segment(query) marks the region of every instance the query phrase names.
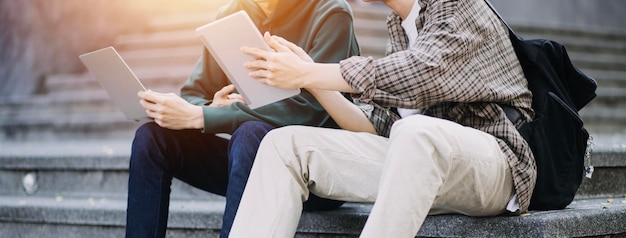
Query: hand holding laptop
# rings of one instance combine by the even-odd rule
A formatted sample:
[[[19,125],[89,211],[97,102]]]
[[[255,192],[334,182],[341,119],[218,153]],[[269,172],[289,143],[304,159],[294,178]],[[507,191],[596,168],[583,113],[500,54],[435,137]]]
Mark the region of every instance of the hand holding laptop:
[[[154,119],[154,121],[162,127],[173,129],[201,129],[204,127],[204,123],[202,107],[191,104],[174,93],[160,93],[148,90],[149,91],[140,91],[136,94],[141,98],[140,103],[149,117]]]

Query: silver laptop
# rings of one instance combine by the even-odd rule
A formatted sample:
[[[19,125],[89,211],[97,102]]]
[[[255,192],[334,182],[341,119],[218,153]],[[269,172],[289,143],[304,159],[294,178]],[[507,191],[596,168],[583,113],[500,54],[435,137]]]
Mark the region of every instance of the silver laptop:
[[[300,89],[282,89],[263,84],[248,75],[250,71],[243,66],[244,62],[254,60],[254,57],[241,52],[241,47],[244,46],[256,47],[269,50],[270,49],[263,38],[261,34],[245,11],[242,10],[207,24],[196,29],[196,32],[208,50],[228,77],[232,84],[234,84],[239,94],[241,94],[250,108],[253,109],[296,95],[300,94]]]
[[[151,120],[144,109],[139,102],[140,98],[137,96],[137,92],[147,90],[144,86],[113,47],[107,47],[102,49],[80,55],[79,58],[99,83],[107,92],[114,102],[117,107],[121,110],[127,119],[137,121],[146,121]]]

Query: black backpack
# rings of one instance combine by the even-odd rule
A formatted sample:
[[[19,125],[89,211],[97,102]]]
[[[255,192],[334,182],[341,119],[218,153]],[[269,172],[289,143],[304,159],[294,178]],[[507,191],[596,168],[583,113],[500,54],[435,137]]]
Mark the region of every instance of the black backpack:
[[[588,146],[589,134],[583,126],[583,122],[579,115],[578,111],[595,98],[597,85],[595,80],[581,72],[570,60],[564,46],[554,41],[542,39],[526,40],[516,35],[509,26],[509,36],[514,49],[529,84],[529,89],[533,95],[532,107],[536,113],[533,120],[517,127],[520,133],[528,143],[534,155],[537,167],[537,179],[530,202],[529,210],[541,210],[562,209],[571,203],[582,181],[585,171],[584,165]],[[486,1],[499,18],[504,21],[490,3]]]

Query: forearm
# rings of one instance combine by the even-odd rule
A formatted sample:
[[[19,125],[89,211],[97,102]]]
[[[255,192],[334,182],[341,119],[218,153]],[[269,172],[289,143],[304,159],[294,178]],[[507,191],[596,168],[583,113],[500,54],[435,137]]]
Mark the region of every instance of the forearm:
[[[333,91],[314,89],[308,89],[316,98],[319,103],[323,106],[326,111],[341,128],[346,130],[358,132],[366,132],[374,134],[377,134],[376,130],[364,113],[355,105],[342,96],[338,91]]]
[[[302,75],[301,82],[301,88],[319,89],[343,92],[352,93],[356,92],[343,78],[341,74],[339,64],[307,63],[303,65],[303,71],[306,72]],[[320,98],[316,96],[316,99],[320,100]]]

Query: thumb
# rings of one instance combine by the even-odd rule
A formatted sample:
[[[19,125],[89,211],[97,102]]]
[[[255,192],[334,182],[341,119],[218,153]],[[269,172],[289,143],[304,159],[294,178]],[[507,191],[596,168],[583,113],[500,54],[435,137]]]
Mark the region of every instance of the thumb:
[[[215,97],[222,97],[231,93],[235,90],[235,86],[231,84],[224,87],[215,93]]]

